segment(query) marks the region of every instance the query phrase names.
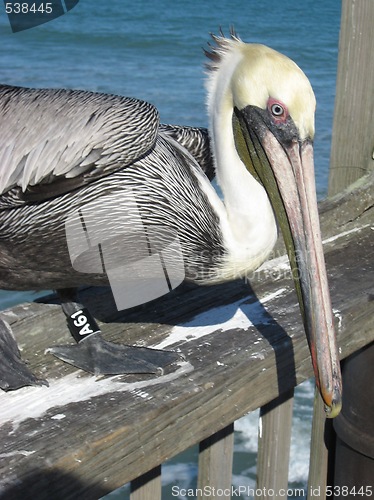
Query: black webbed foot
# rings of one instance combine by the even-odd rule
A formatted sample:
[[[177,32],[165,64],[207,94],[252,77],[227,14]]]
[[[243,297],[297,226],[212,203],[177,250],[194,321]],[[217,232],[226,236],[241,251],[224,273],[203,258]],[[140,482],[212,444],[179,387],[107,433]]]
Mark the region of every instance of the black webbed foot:
[[[0,319],[0,388],[6,391],[15,390],[25,386],[33,386],[48,385],[47,381],[37,378],[28,368],[21,358],[20,352],[9,325]]]
[[[95,333],[80,341],[77,345],[67,346],[58,346],[48,349],[51,353],[60,359],[66,362],[93,374],[114,375],[136,373],[156,373],[160,371],[165,367],[173,362],[180,360],[180,356],[175,352],[152,349],[141,347],[135,347],[112,343],[104,340],[99,333]]]
[[[61,360],[95,375],[115,375],[135,373],[157,373],[170,364],[181,359],[181,356],[174,352],[153,349],[142,347],[135,347],[109,342],[103,339],[100,329],[95,320],[87,309],[82,306],[76,299],[76,292],[72,289],[58,290],[62,304],[62,308],[67,318],[67,322],[71,333],[78,345],[52,347],[48,351]]]

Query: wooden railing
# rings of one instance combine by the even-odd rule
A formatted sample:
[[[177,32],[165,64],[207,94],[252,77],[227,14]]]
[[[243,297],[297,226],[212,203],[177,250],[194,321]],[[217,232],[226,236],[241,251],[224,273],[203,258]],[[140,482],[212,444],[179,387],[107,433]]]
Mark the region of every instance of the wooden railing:
[[[107,289],[82,290],[82,299],[101,322],[104,335],[112,341],[132,344],[165,345],[169,341],[168,348],[179,348],[184,360],[160,376],[131,376],[96,379],[57,360],[44,352],[48,346],[71,342],[60,306],[48,300],[19,306],[0,314],[12,327],[22,351],[32,370],[50,381],[50,387],[26,388],[15,393],[0,393],[0,498],[75,498],[96,499],[132,480],[132,499],[160,499],[160,464],[195,444],[200,443],[198,487],[211,486],[224,489],[230,487],[233,443],[233,422],[254,409],[261,408],[261,431],[258,456],[257,488],[268,491],[287,487],[293,388],[313,375],[310,358],[286,257],[278,257],[253,277],[251,284],[238,282],[212,287],[183,286],[151,304],[119,315]],[[373,180],[367,176],[355,189],[321,204],[321,219],[325,243],[324,247],[335,314],[340,354],[344,358],[374,340],[372,286],[374,273],[372,260]],[[314,490],[325,483],[327,455],[324,449],[324,416],[317,399],[312,445],[310,483]]]

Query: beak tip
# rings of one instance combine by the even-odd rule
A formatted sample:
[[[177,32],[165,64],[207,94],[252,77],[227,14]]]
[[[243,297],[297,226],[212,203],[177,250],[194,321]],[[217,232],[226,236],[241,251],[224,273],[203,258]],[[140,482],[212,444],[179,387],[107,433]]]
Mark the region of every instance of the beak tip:
[[[321,396],[324,402],[324,408],[327,418],[334,418],[339,415],[342,408],[342,393],[340,388],[334,394],[329,393],[328,395],[322,390],[320,390]]]
[[[334,418],[338,416],[341,410],[342,406],[341,402],[337,402],[339,403],[334,403],[330,405],[332,406],[325,405],[325,410],[327,419],[328,418]]]

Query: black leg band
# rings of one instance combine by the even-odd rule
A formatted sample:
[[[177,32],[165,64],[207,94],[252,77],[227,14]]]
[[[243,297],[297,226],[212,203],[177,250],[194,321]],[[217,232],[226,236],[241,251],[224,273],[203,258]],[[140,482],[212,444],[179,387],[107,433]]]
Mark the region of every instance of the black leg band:
[[[76,342],[78,343],[94,333],[98,333],[101,331],[95,320],[87,308],[83,308],[77,311],[76,311],[69,316],[67,316],[67,322],[71,333]]]

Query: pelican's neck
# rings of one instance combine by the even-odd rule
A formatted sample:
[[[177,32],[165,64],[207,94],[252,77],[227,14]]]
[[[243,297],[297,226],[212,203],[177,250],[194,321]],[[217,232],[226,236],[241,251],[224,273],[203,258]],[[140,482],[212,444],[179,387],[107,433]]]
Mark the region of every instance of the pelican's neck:
[[[230,83],[237,64],[241,57],[240,53],[223,59],[220,66],[212,77],[215,81],[211,84],[208,104],[210,119],[210,129],[218,183],[222,191],[227,212],[229,249],[235,255],[243,254],[243,258],[251,260],[253,270],[264,261],[275,244],[277,233],[275,219],[267,193],[261,184],[254,179],[241,160],[236,149],[233,132],[232,117],[234,106]]]

